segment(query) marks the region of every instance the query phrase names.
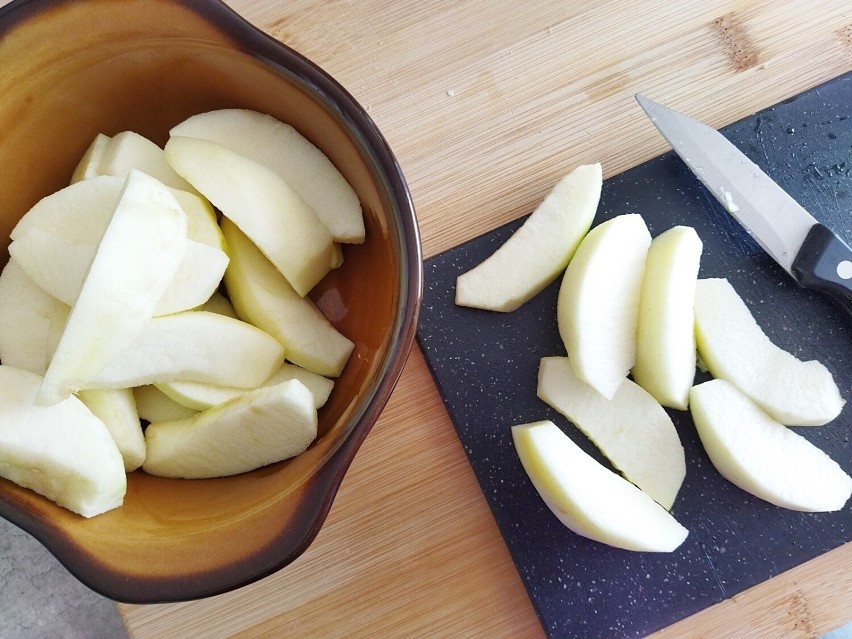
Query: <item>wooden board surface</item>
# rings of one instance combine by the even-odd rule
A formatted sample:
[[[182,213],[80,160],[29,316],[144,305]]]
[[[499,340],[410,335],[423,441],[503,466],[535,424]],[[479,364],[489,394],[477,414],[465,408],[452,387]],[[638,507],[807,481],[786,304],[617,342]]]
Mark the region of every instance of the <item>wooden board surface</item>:
[[[685,0],[675,3],[606,0],[567,2],[468,2],[228,0],[245,18],[325,67],[367,108],[395,151],[412,188],[427,258],[529,212],[559,175],[582,162],[602,161],[606,178],[664,152],[667,146],[633,106],[633,93],[640,91],[720,127],[852,69],[852,6],[847,2]],[[240,591],[196,602],[142,607],[119,606],[129,631],[136,638],[188,636],[410,637],[419,636],[540,637],[543,633],[419,352],[415,347],[399,386],[347,475],[324,528],[308,551],[287,569]],[[852,545],[847,545],[658,633],[657,637],[813,637],[852,620]]]

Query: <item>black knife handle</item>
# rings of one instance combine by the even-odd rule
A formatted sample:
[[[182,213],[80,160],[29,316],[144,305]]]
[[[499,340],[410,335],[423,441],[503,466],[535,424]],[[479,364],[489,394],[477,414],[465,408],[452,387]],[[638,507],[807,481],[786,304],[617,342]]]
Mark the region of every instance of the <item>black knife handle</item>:
[[[791,266],[792,273],[803,287],[824,292],[835,298],[848,313],[852,316],[852,250],[826,226],[818,223],[811,228]]]

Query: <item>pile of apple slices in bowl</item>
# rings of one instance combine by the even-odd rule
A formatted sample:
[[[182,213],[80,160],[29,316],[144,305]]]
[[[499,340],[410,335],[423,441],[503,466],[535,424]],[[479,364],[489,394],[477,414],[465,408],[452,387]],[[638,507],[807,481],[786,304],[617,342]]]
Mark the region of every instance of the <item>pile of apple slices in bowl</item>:
[[[355,344],[336,330],[307,294],[328,272],[342,264],[341,243],[363,243],[365,228],[357,195],[325,155],[288,125],[252,110],[228,109],[195,115],[174,128],[164,149],[134,132],[97,136],[77,166],[69,186],[39,201],[12,230],[9,261],[0,276],[0,475],[88,518],[123,504],[127,473],[141,467],[148,474],[179,478],[221,477],[246,472],[302,453],[317,436],[317,410],[325,403]]]
[[[592,228],[602,188],[601,165],[583,165],[562,179],[524,223],[494,254],[457,279],[456,304],[506,313],[516,309],[562,275],[556,310],[558,329],[568,357],[543,357],[538,372],[537,396],[575,425],[605,456],[617,473],[596,461],[550,420],[512,426],[513,441],[524,469],[548,508],[571,530],[590,539],[633,551],[673,552],[689,533],[670,513],[686,473],[684,449],[666,408],[690,411],[701,441],[715,469],[740,488],[779,507],[811,512],[840,510],[852,495],[852,479],[831,457],[786,426],[821,426],[839,416],[845,402],[830,372],[818,361],[803,362],[773,344],[754,319],[747,305],[726,279],[699,279],[702,242],[692,227],[675,226],[653,238],[639,214],[619,215]],[[697,364],[711,373],[714,380],[694,385]]]

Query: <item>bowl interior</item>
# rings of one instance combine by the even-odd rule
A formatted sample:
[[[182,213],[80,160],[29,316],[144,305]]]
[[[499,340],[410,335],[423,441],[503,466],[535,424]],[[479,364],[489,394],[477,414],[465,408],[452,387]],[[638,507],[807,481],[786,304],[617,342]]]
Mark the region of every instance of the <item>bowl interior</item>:
[[[355,349],[320,417],[320,436],[308,451],[294,459],[239,476],[210,480],[168,480],[131,472],[124,507],[87,521],[32,493],[0,479],[0,514],[34,534],[74,573],[97,591],[123,601],[161,601],[192,598],[226,590],[270,573],[299,554],[315,535],[344,470],[381,407],[371,403],[382,382],[376,377],[407,352],[412,335],[400,335],[401,318],[411,293],[405,280],[411,250],[420,258],[416,235],[406,238],[398,219],[400,203],[394,194],[394,162],[377,167],[372,133],[358,129],[362,113],[334,83],[300,57],[260,34],[217,1],[181,2],[166,0],[113,0],[108,3],[50,2],[11,5],[0,12],[0,207],[0,264],[6,264],[10,229],[38,199],[66,185],[77,161],[96,133],[114,134],[129,128],[164,145],[170,128],[190,115],[222,107],[244,107],[268,113],[291,124],[327,154],[353,186],[361,199],[367,231],[365,244],[344,246],[344,263],[311,294],[335,325],[355,343]]]

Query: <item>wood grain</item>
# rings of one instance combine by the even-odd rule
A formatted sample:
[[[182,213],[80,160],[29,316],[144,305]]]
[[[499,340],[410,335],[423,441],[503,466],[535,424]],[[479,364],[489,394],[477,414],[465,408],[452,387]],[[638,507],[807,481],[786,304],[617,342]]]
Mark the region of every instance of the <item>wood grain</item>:
[[[645,0],[579,0],[572,2],[353,0],[229,0],[244,17],[325,67],[367,108],[394,149],[411,186],[420,221],[425,254],[429,257],[531,211],[559,176],[580,163],[602,161],[607,178],[659,154],[667,147],[636,107],[632,95],[640,91],[719,128],[852,69],[852,6],[843,2],[681,0],[675,4]],[[399,386],[347,475],[324,528],[308,551],[289,568],[240,591],[197,602],[143,607],[119,606],[130,635],[139,639],[186,636],[223,637],[537,637],[544,636],[419,352],[415,347]],[[814,637],[852,620],[852,543],[657,633],[654,637]]]

